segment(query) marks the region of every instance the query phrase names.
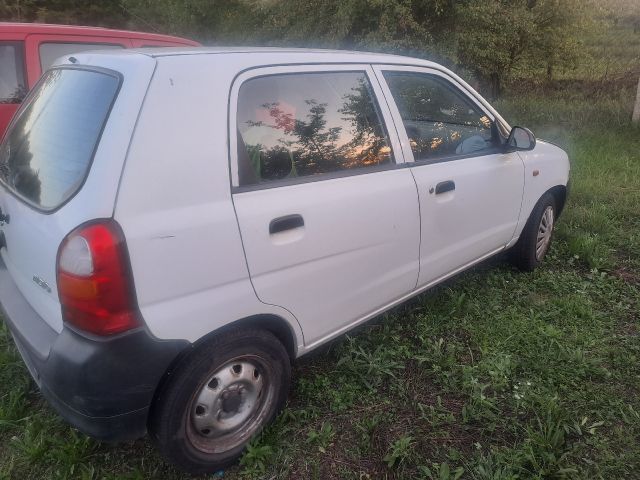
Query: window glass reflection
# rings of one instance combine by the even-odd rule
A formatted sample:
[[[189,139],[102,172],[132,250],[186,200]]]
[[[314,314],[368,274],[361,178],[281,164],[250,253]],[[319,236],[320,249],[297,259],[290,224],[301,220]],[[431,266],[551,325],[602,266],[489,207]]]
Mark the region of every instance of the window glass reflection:
[[[406,131],[416,161],[437,159],[442,157],[480,152],[493,149],[498,145],[497,135],[490,119],[450,84],[437,76],[410,72],[385,72],[384,76],[401,115]]]
[[[118,79],[109,75],[86,70],[54,69],[44,75],[29,102],[18,115],[17,120],[7,135],[0,150],[0,178],[8,187],[38,206],[49,209],[59,206],[76,192],[86,176],[98,139],[119,84]]]
[[[373,98],[368,79],[363,72],[339,72],[335,73],[285,74],[260,77],[245,82],[240,89],[237,116],[238,140],[238,164],[240,185],[247,185],[261,182],[306,176],[386,164],[391,161],[391,153],[385,132]]]

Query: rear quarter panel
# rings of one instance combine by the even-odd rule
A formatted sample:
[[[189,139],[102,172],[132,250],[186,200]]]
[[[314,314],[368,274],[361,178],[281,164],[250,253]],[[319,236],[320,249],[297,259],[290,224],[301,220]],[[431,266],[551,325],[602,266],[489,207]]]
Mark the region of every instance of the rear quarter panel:
[[[206,55],[195,60],[187,56],[158,57],[158,65],[140,116],[123,174],[115,215],[126,236],[140,310],[150,331],[159,338],[196,341],[205,335],[236,320],[259,314],[273,314],[287,320],[299,346],[303,345],[302,332],[294,317],[282,308],[264,304],[258,300],[251,285],[230,191],[227,114],[230,84],[237,71],[229,62],[222,68],[218,59],[223,55]]]

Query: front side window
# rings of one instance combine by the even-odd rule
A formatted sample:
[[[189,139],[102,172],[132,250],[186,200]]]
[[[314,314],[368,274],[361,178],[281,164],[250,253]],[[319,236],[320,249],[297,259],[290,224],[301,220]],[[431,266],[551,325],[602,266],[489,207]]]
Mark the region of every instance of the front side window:
[[[43,71],[47,70],[54,62],[57,58],[82,52],[92,50],[121,49],[125,48],[121,45],[93,43],[64,43],[51,42],[40,44],[39,48],[41,67]]]
[[[384,76],[401,116],[416,161],[429,161],[451,156],[486,152],[494,150],[499,144],[499,138],[495,126],[489,117],[446,80],[434,75],[410,72],[385,72]]]
[[[113,75],[87,70],[65,69],[54,69],[47,72],[20,111],[0,147],[0,180],[15,193],[41,209],[50,210],[58,207],[75,194],[83,182],[88,172],[98,140],[119,87],[119,78]]]
[[[378,166],[391,163],[391,150],[369,81],[364,72],[332,72],[328,73],[298,73],[264,76],[251,79],[242,84],[239,92],[237,118],[238,142],[238,173],[240,186]]]
[[[0,104],[16,104],[22,101],[26,93],[26,85],[24,71],[24,57],[22,44],[17,42],[0,42]]]

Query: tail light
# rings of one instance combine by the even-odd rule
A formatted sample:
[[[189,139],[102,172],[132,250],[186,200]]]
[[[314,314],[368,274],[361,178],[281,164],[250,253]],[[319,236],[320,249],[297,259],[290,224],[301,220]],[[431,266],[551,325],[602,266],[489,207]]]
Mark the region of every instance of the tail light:
[[[142,325],[135,296],[126,246],[123,234],[119,226],[115,221],[108,219],[84,225],[71,232],[63,241],[59,248],[57,264],[57,285],[64,321],[84,331],[99,335],[109,335],[123,332]]]

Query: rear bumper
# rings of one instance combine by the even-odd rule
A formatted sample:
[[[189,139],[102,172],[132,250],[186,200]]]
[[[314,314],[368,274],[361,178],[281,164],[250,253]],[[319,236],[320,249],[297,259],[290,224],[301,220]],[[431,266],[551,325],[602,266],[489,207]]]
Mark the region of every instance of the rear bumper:
[[[43,395],[61,416],[80,431],[102,440],[119,441],[139,438],[146,433],[147,417],[156,389],[172,363],[190,343],[182,340],[165,341],[154,338],[143,328],[117,336],[104,338],[86,336],[66,327],[59,333],[50,328],[29,304],[13,282],[4,264],[0,259],[0,301],[5,320],[24,361]]]

